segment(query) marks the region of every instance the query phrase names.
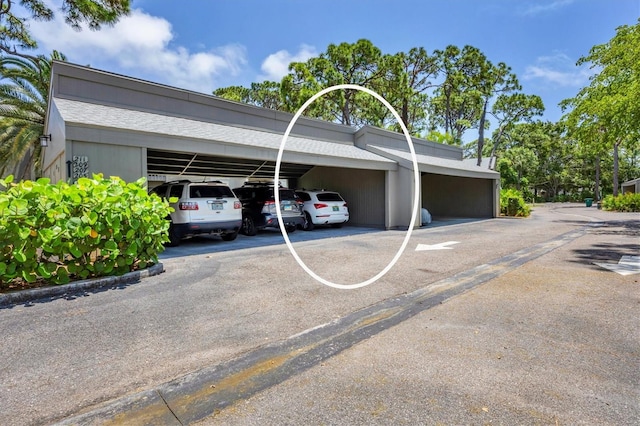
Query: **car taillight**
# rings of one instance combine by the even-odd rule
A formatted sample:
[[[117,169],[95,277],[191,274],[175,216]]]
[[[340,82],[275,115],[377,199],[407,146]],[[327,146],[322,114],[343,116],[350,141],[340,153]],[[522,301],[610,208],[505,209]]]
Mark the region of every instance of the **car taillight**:
[[[240,201],[234,201],[234,209],[241,209],[242,207],[242,205]]]
[[[317,209],[326,208],[329,206],[327,204],[319,203],[314,203],[314,207]]]
[[[179,210],[198,210],[198,206],[197,202],[180,202],[179,205]]]
[[[271,206],[275,205],[275,201],[265,201],[264,205],[267,206]]]

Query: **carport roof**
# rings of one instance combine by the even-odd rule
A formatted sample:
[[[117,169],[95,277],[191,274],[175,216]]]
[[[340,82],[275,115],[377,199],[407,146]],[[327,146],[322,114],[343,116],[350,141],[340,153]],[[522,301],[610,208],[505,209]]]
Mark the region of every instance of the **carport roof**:
[[[221,124],[157,113],[55,97],[52,101],[68,128],[83,128],[81,141],[88,137],[87,129],[133,132],[135,138],[122,138],[122,135],[106,137],[102,132],[95,132],[95,138],[87,141],[114,145],[132,143],[151,149],[159,158],[164,150],[168,155],[167,160],[178,161],[178,156],[169,153],[198,153],[206,163],[220,162],[225,158],[246,159],[248,169],[255,170],[255,161],[268,162],[269,167],[261,166],[264,173],[272,173],[282,140],[281,134],[264,130]],[[398,163],[409,168],[413,168],[410,152],[377,145],[369,144],[363,149],[352,144],[298,136],[289,136],[283,157],[283,167],[296,164],[383,170],[396,170]],[[469,162],[426,155],[417,154],[420,171],[453,176],[492,179],[499,179],[499,173],[474,165]],[[290,172],[292,176],[305,170],[296,171],[294,167]],[[66,138],[74,138],[68,133]]]
[[[498,172],[482,168],[469,162],[431,156],[416,154],[417,161],[421,172],[438,174],[452,176],[491,179],[499,179],[500,175]],[[366,148],[372,152],[396,160],[404,166],[413,169],[413,162],[411,153],[391,148],[367,144]]]
[[[186,141],[198,141],[203,154],[234,156],[233,152],[241,152],[248,158],[259,160],[275,160],[282,141],[282,135],[266,131],[214,123],[138,110],[53,97],[52,101],[67,126],[71,125],[80,127],[134,132],[151,136],[138,144],[153,149],[162,149],[183,147],[182,152],[190,152],[184,148]],[[357,147],[353,144],[334,142],[306,137],[290,136],[286,144],[283,160],[292,163],[386,170],[393,170],[397,168],[396,161]],[[158,146],[154,137],[170,138],[173,143]],[[109,140],[95,140],[100,143],[109,143]],[[242,148],[242,150],[233,151],[233,147]],[[251,156],[252,150],[257,155]]]

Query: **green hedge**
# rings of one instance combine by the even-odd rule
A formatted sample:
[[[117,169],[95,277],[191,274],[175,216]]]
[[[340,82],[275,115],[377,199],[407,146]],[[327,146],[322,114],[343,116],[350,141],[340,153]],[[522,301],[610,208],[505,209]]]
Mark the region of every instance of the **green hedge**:
[[[606,196],[602,201],[602,208],[605,210],[625,212],[640,212],[640,194],[636,193],[626,193],[615,197],[611,195]]]
[[[530,207],[526,203],[521,193],[514,189],[501,189],[500,194],[500,210],[501,214],[507,216],[528,217],[531,211]]]
[[[52,284],[60,284],[79,279],[121,274],[146,267],[158,261],[157,256],[164,249],[163,244],[168,241],[167,233],[169,224],[166,218],[171,210],[167,202],[162,200],[154,194],[149,195],[143,186],[144,178],[129,184],[115,176],[105,180],[102,175],[94,175],[92,179],[81,177],[75,185],[61,182],[54,185],[46,178],[15,183],[12,176],[0,181],[0,288],[6,288],[10,283],[23,280],[31,284],[39,280]]]

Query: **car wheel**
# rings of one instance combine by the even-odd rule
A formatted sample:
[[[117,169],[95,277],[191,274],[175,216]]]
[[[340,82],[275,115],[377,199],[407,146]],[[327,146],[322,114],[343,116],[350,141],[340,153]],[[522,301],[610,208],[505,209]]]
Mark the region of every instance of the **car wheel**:
[[[288,234],[295,232],[296,228],[296,226],[294,225],[286,225],[285,230],[286,228],[287,233],[290,233]]]
[[[245,235],[250,236],[254,236],[257,234],[257,230],[253,219],[249,216],[245,216],[243,219],[242,226],[242,233]]]
[[[171,247],[175,247],[180,245],[181,239],[182,237],[177,229],[174,227],[173,222],[171,222],[169,228],[168,233],[169,241],[166,245]]]
[[[221,235],[222,240],[227,241],[232,241],[236,239],[238,234],[237,230],[236,232],[226,233]]]
[[[311,217],[308,212],[305,212],[305,222],[302,227],[303,230],[308,231],[312,231],[314,228],[315,227],[312,221]]]

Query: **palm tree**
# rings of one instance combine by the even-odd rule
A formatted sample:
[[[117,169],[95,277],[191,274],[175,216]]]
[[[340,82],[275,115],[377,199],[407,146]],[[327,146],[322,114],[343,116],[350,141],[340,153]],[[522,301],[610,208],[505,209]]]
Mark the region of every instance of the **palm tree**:
[[[51,71],[51,60],[66,60],[65,56],[61,53],[54,51],[49,59],[43,55],[25,57],[17,56],[5,56],[0,58],[0,116],[0,176],[14,172],[17,179],[23,179],[41,175],[41,149],[39,138],[43,133],[44,122],[47,108]]]

